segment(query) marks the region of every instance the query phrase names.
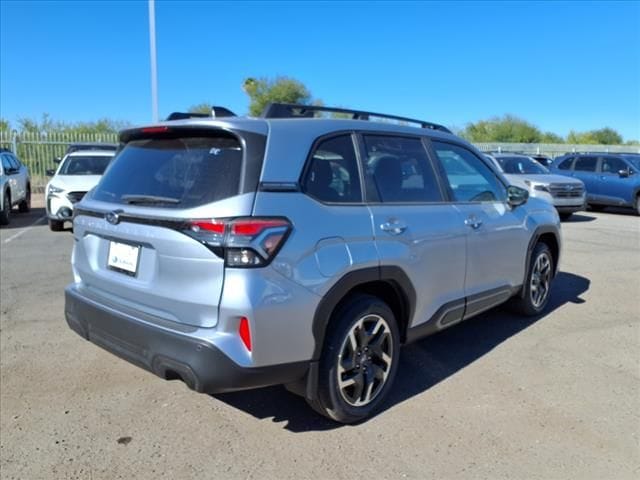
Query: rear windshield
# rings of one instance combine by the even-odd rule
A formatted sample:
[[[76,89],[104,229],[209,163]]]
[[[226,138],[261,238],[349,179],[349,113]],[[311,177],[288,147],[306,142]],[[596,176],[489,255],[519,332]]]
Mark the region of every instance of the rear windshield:
[[[112,159],[112,156],[95,156],[87,155],[85,156],[69,156],[62,165],[59,174],[62,175],[102,175]]]
[[[241,145],[237,138],[224,132],[212,136],[143,139],[130,141],[117,156],[93,194],[94,199],[109,202],[173,208],[189,208],[221,200],[239,194],[243,154]]]

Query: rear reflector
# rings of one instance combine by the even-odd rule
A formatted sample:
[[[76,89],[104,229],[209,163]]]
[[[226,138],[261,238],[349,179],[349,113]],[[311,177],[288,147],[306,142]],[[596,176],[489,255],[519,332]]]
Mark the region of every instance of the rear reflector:
[[[251,338],[249,323],[248,319],[245,317],[241,317],[238,332],[240,337],[247,350],[251,352],[252,349]]]

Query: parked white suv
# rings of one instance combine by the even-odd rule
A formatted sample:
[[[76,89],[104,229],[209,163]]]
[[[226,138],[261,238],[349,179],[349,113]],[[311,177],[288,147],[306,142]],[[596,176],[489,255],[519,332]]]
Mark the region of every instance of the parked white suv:
[[[487,155],[511,184],[528,189],[530,196],[544,199],[554,205],[561,219],[566,220],[575,212],[585,210],[586,200],[586,192],[584,183],[578,179],[553,173],[530,157],[525,155],[510,153],[495,153]]]
[[[12,208],[17,205],[20,212],[27,212],[30,210],[31,198],[31,189],[29,171],[11,151],[4,149],[0,149],[0,225],[6,225],[10,223],[10,216]]]
[[[71,221],[72,219],[74,205],[82,199],[86,193],[96,185],[116,152],[99,150],[79,150],[68,154],[63,158],[56,170],[47,170],[48,174],[53,175],[46,188],[46,208],[50,228],[53,232],[63,230],[65,221]]]

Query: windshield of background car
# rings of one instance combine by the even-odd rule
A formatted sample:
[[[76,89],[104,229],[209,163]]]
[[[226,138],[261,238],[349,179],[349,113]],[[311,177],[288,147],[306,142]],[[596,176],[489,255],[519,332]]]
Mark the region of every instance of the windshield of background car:
[[[117,145],[103,144],[84,145],[80,144],[81,145],[71,145],[68,147],[66,152],[67,154],[83,150],[92,150],[111,151],[115,152],[117,149]]]
[[[112,159],[112,156],[98,156],[84,155],[82,156],[68,156],[60,169],[59,174],[62,175],[102,175]]]
[[[239,140],[230,133],[220,132],[207,136],[138,139],[128,142],[116,157],[94,192],[93,199],[116,203],[127,203],[127,199],[133,196],[165,198],[167,202],[157,202],[168,208],[190,208],[225,199],[239,194],[243,159],[243,151]]]
[[[549,172],[546,168],[528,157],[498,157],[497,160],[506,174],[548,174]]]

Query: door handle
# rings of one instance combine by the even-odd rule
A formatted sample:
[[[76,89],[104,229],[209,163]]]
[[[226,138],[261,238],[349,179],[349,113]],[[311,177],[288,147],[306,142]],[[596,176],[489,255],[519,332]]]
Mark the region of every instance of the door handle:
[[[401,222],[395,221],[389,221],[380,225],[380,229],[391,234],[396,235],[403,233],[407,229],[407,225]]]
[[[483,221],[474,216],[470,216],[464,221],[465,225],[469,226],[475,230],[479,228],[482,225]]]

